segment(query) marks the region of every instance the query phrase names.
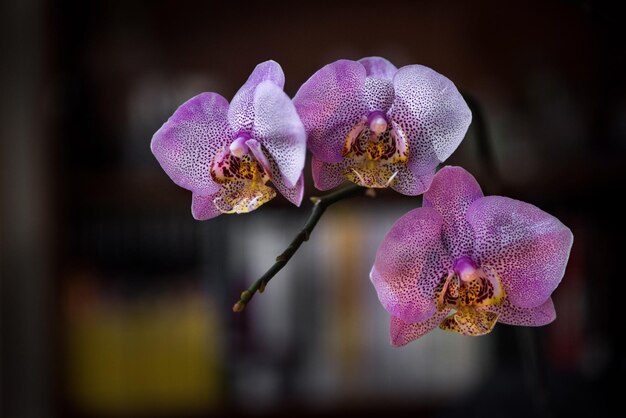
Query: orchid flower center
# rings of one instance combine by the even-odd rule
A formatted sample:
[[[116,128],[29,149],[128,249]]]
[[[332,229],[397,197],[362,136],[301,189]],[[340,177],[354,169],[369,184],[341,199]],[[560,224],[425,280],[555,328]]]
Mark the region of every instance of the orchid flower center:
[[[450,273],[442,279],[436,291],[437,310],[453,309],[457,311],[449,316],[440,324],[440,328],[446,330],[474,336],[483,335],[490,332],[493,328],[497,319],[497,314],[489,310],[489,306],[500,305],[505,300],[505,292],[499,276],[495,271],[482,269],[469,257],[461,257],[456,260]]]
[[[211,168],[211,175],[214,181],[222,186],[214,199],[214,204],[223,213],[246,213],[256,209],[276,196],[275,190],[265,184],[271,179],[270,164],[257,142],[252,140],[248,133],[239,133],[231,144],[216,155]]]
[[[346,138],[342,152],[345,163],[344,176],[349,180],[362,186],[374,188],[382,188],[389,187],[393,183],[398,172],[402,165],[406,164],[408,157],[408,141],[398,125],[389,122],[384,112],[374,111],[363,117],[359,123],[351,129]]]

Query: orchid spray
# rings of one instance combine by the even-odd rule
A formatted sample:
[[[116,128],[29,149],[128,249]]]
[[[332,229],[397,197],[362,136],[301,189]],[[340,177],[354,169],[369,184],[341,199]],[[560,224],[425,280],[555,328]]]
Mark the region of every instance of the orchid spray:
[[[374,189],[389,188],[408,196],[423,195],[422,205],[398,219],[381,243],[369,275],[381,303],[391,316],[390,339],[393,345],[402,346],[437,328],[475,337],[489,333],[497,322],[522,326],[548,325],[557,316],[551,295],[563,278],[573,240],[572,232],[556,218],[530,204],[500,196],[485,196],[472,174],[459,167],[436,168],[452,154],[463,139],[472,120],[472,110],[451,80],[429,68],[418,64],[398,68],[382,57],[368,57],[357,61],[341,60],[328,64],[313,74],[300,88],[292,101],[283,91],[285,77],[279,64],[270,60],[258,65],[230,103],[217,93],[202,93],[183,104],[153,136],[151,149],[166,173],[176,184],[192,192],[192,216],[203,221],[222,214],[247,213],[272,200],[277,191],[298,207],[304,194],[303,172],[307,148],[311,154],[312,177],[316,188],[325,192],[347,182],[353,183],[321,197],[311,197],[313,209],[305,225],[266,273],[244,290],[232,310],[242,312],[256,293],[261,292],[310,236],[327,207],[338,201],[356,195],[374,196]]]

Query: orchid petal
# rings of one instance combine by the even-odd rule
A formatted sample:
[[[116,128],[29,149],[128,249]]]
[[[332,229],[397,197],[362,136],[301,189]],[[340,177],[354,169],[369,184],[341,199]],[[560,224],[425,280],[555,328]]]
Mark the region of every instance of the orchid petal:
[[[351,129],[360,122],[362,117],[367,114],[367,108],[363,97],[366,75],[365,67],[356,61],[340,60],[323,67],[310,77],[301,87],[294,98],[293,102],[301,118],[309,138],[309,147],[314,156],[323,162],[338,162],[342,160],[342,149],[346,138]]]
[[[358,60],[359,63],[363,65],[366,70],[366,76],[379,78],[386,79],[391,81],[398,70],[396,66],[386,59],[381,57],[374,56],[370,57],[366,57]]]
[[[197,220],[201,221],[210,219],[222,214],[222,213],[217,207],[214,203],[214,200],[217,194],[217,193],[211,195],[205,196],[198,195],[194,193],[192,196],[192,216]]]
[[[407,213],[396,222],[386,236],[378,249],[375,262],[370,274],[370,278],[376,289],[380,302],[390,314],[408,322],[420,322],[431,316],[436,309],[435,288],[449,273],[453,265],[443,246],[442,233],[442,218],[433,208],[418,208]]]
[[[433,207],[443,218],[444,241],[447,249],[453,258],[461,256],[471,256],[473,250],[474,232],[466,217],[467,210],[474,201],[483,197],[482,190],[473,176],[461,167],[445,166],[435,176],[428,191],[423,195],[423,207]]]
[[[289,188],[283,183],[280,181],[273,181],[275,188],[290,202],[299,207],[302,201],[304,193],[304,176],[305,175],[301,174],[299,179],[293,187]]]
[[[424,167],[419,172],[418,170],[412,171],[405,165],[398,164],[398,169],[395,181],[390,185],[393,189],[400,193],[411,196],[417,196],[427,191],[431,185],[434,176],[435,166],[429,167]]]
[[[211,165],[216,154],[226,146],[231,137],[231,133],[227,123],[226,115],[229,103],[221,96],[215,93],[203,93],[192,98],[180,106],[163,126],[154,134],[151,144],[151,150],[168,176],[179,186],[201,195],[208,195],[216,192],[220,186],[213,181],[210,173]]]
[[[255,90],[253,103],[254,111],[254,119],[253,136],[268,152],[276,162],[279,169],[279,174],[287,187],[293,187],[300,177],[304,167],[306,151],[306,133],[294,106],[288,96],[273,81],[262,81]]]
[[[448,309],[441,311],[437,311],[431,316],[420,322],[414,323],[408,323],[399,318],[392,316],[390,322],[390,341],[392,345],[398,347],[403,346],[421,337],[432,330],[438,327],[448,314],[449,310]]]
[[[548,298],[548,300],[539,306],[531,308],[523,308],[513,305],[507,300],[501,305],[493,306],[488,309],[491,311],[498,314],[498,322],[511,325],[524,326],[541,326],[546,325],[554,321],[556,317],[556,314],[552,298]]]
[[[311,162],[313,179],[315,187],[319,190],[324,191],[332,189],[347,181],[346,177],[344,175],[345,171],[351,162],[345,160],[338,163],[326,163],[319,160],[313,155]]]
[[[524,308],[531,308],[543,304],[559,284],[564,274],[573,241],[573,236],[570,230],[555,217],[530,204],[501,196],[489,196],[474,201],[467,211],[467,218],[473,229],[475,237],[475,253],[480,264],[495,270],[500,276],[511,304]]]
[[[419,170],[424,166],[429,166],[446,160],[458,146],[462,140],[471,121],[471,111],[455,86],[449,79],[429,68],[419,65],[411,65],[400,68],[393,78],[395,98],[389,113],[391,120],[399,126],[409,143],[409,150],[410,154],[408,163],[410,170]]]
[[[283,71],[280,65],[273,60],[269,60],[257,65],[243,86],[238,91],[232,99],[228,113],[228,120],[232,130],[236,133],[240,131],[251,131],[254,121],[254,106],[253,106],[255,91],[258,85],[264,81],[271,81],[282,90],[284,86],[285,79]]]

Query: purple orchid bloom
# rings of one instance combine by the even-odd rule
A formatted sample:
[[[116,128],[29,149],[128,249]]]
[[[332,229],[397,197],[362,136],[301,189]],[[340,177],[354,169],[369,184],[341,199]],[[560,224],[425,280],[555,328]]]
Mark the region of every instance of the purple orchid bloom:
[[[472,175],[461,167],[443,167],[435,176],[430,188],[423,196],[423,207],[410,211],[395,223],[380,246],[370,276],[382,304],[391,315],[391,341],[393,345],[402,346],[418,338],[438,326],[442,329],[474,336],[490,333],[496,322],[514,325],[539,326],[552,322],[556,316],[551,296],[563,277],[573,240],[572,232],[556,218],[527,203],[500,196],[484,197],[480,187]]]
[[[306,151],[306,132],[290,99],[283,91],[284,75],[280,65],[274,61],[266,61],[256,67],[246,82],[235,95],[231,103],[217,93],[203,93],[192,98],[179,107],[166,123],[153,135],[151,146],[152,151],[164,170],[176,184],[193,192],[192,213],[195,219],[206,220],[224,213],[248,213],[273,198],[277,193],[267,185],[268,181],[293,204],[300,206],[303,194],[303,170]]]
[[[340,60],[325,66],[304,83],[294,98],[294,103],[308,134],[309,148],[313,155],[312,166],[315,185],[319,190],[327,190],[337,186],[347,179],[359,185],[374,188],[390,187],[405,195],[418,195],[428,189],[438,164],[446,160],[461,142],[471,121],[471,113],[461,94],[450,80],[429,68],[419,65],[410,65],[398,69],[387,60],[379,57],[368,57],[358,61]]]

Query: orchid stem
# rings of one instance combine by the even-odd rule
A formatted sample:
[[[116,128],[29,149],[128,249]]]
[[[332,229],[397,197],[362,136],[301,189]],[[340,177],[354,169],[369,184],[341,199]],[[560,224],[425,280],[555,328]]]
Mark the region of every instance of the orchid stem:
[[[310,215],[306,221],[304,226],[294,238],[286,249],[281,254],[276,257],[276,262],[258,279],[242,292],[239,300],[234,304],[232,308],[234,312],[240,312],[244,310],[246,306],[256,293],[262,293],[269,282],[289,261],[299,248],[303,242],[308,241],[313,230],[324,213],[329,206],[337,202],[347,198],[362,195],[371,196],[371,189],[361,187],[353,184],[319,197],[311,197],[310,199],[313,203],[313,208]]]

